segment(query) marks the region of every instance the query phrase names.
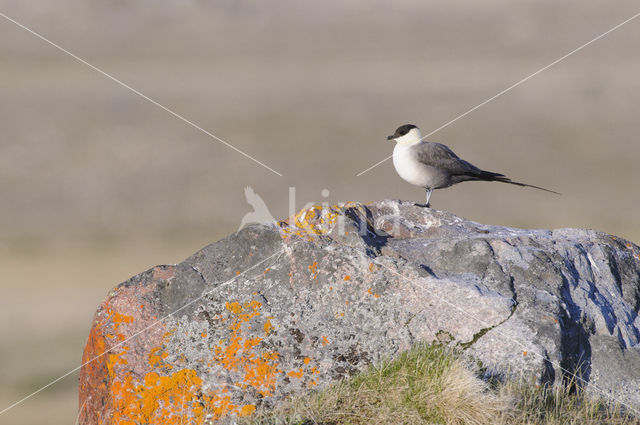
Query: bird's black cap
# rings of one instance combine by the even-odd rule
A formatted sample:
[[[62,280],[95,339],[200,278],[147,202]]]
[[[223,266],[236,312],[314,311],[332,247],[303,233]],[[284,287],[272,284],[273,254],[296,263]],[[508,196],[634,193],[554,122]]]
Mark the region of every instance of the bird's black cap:
[[[406,134],[412,129],[418,127],[412,124],[406,124],[397,128],[394,134],[390,136],[387,137],[387,140],[392,140],[405,135]]]

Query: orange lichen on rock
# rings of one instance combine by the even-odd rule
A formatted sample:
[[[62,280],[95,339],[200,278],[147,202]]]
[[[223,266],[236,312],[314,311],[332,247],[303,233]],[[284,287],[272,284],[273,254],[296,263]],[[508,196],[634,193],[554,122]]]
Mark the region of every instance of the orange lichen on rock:
[[[121,343],[147,324],[148,318],[129,316],[126,304],[120,304],[118,312],[106,302],[92,329],[83,358],[84,367],[80,394],[98,393],[105,396],[95,401],[81,397],[80,404],[84,409],[82,424],[94,423],[131,425],[144,424],[166,424],[205,425],[227,416],[248,416],[255,412],[257,399],[274,395],[277,379],[285,374],[279,367],[280,355],[276,352],[263,349],[261,342],[275,330],[270,317],[261,317],[262,302],[250,300],[246,302],[227,302],[224,311],[214,317],[226,330],[226,336],[216,342],[210,339],[211,333],[204,330],[194,331],[193,336],[203,338],[211,343],[209,357],[205,359],[186,359],[184,355],[170,356],[174,351],[171,346],[179,342],[184,330],[158,328],[154,345],[147,345],[141,353],[135,345]],[[213,370],[222,371],[232,379],[211,382],[211,377],[190,365],[194,361],[207,364]],[[238,398],[237,387],[245,391],[247,399]],[[139,312],[139,303],[131,304]],[[95,357],[103,360],[91,362]],[[218,386],[208,387],[217,382]]]
[[[157,347],[152,349],[148,357],[149,358],[148,363],[153,367],[159,367],[163,361],[162,352],[161,354],[157,354],[161,349],[161,347]]]
[[[273,326],[270,321],[270,318],[268,318],[263,325],[264,329],[265,336],[268,336],[271,331],[273,328]]]
[[[279,355],[275,352],[259,352],[256,348],[263,339],[259,337],[243,338],[242,324],[260,315],[259,310],[263,304],[254,300],[241,304],[237,302],[227,303],[226,308],[232,313],[230,326],[231,334],[228,341],[222,341],[214,348],[214,362],[222,366],[227,370],[233,372],[239,372],[243,374],[242,380],[239,384],[241,388],[251,387],[262,396],[269,396],[274,392],[278,374],[282,372],[277,368]],[[268,320],[264,323],[265,333],[272,326]]]
[[[367,292],[369,295],[373,295],[375,299],[376,298],[378,298],[381,296],[378,294],[373,292],[372,288],[369,288],[367,291]]]
[[[315,279],[317,279],[317,273],[318,263],[319,262],[315,261],[310,265],[308,267],[309,269],[312,274],[312,278]]]
[[[114,366],[117,365],[126,365],[128,362],[124,359],[121,356],[126,353],[126,351],[122,351],[122,352],[115,354],[108,354],[107,369],[110,377],[111,376],[115,376]]]
[[[172,372],[179,359],[167,363],[168,353],[163,346],[150,348],[147,356],[148,370],[141,374],[128,367],[129,347],[116,344],[109,348],[107,334],[114,342],[126,339],[130,332],[121,333],[118,328],[122,324],[134,323],[134,318],[106,308],[104,318],[92,328],[84,361],[88,360],[88,356],[99,356],[106,352],[104,362],[87,363],[86,369],[96,368],[95,372],[85,370],[85,374],[89,373],[94,377],[93,382],[100,382],[108,396],[108,418],[99,418],[104,424],[135,425],[139,424],[200,425],[215,421],[227,415],[250,416],[256,409],[255,404],[244,404],[232,401],[230,388],[224,386],[208,391],[203,391],[203,380],[193,368],[186,368]],[[277,368],[279,356],[276,352],[258,352],[261,337],[243,335],[243,325],[259,315],[262,304],[256,300],[244,303],[232,302],[225,304],[228,314],[225,322],[230,331],[230,336],[214,348],[214,357],[210,364],[219,365],[231,372],[239,373],[242,379],[239,385],[243,388],[251,389],[263,396],[271,395],[275,389],[277,376],[283,372]],[[170,342],[176,332],[165,332],[164,337],[165,344]],[[263,325],[267,333],[273,327],[268,319]],[[200,331],[199,336],[205,338],[208,333]]]
[[[251,415],[256,409],[255,405],[250,404],[242,407],[238,415],[242,417]]]
[[[112,311],[109,317],[109,321],[110,319],[114,324],[114,329],[115,331],[119,327],[120,323],[129,323],[133,322],[133,317],[131,316]]]
[[[255,411],[255,406],[251,405],[238,406],[233,404],[226,388],[222,388],[205,394],[201,392],[202,380],[193,369],[183,369],[167,376],[162,376],[155,372],[150,372],[144,376],[143,383],[137,383],[132,376],[126,376],[123,381],[117,380],[112,383],[111,390],[114,400],[112,423],[123,425],[150,424],[166,424],[170,425],[187,424],[199,425],[204,424],[208,421],[214,421],[232,412],[243,417]]]
[[[287,373],[288,376],[293,377],[300,379],[303,377],[304,373],[301,367],[296,371],[297,370],[293,370]]]
[[[317,273],[318,262],[316,261],[315,261],[310,265],[308,266],[309,270],[313,273]]]
[[[206,392],[202,391],[202,380],[194,369],[183,369],[170,374],[158,373],[159,371],[171,369],[172,365],[163,363],[169,354],[156,346],[149,355],[149,364],[154,368],[144,376],[141,382],[130,374],[125,374],[123,378],[112,380],[110,392],[113,397],[112,423],[131,425],[143,423],[148,424],[179,424],[198,425],[217,420],[229,414],[247,416],[255,411],[255,405],[249,404],[240,406],[233,403],[226,387]],[[110,355],[107,368],[112,371],[116,363],[120,361],[120,356]],[[255,340],[246,340],[244,347],[250,347],[256,344]]]
[[[122,425],[134,425],[142,423],[150,424],[164,422],[168,424],[178,424],[183,423],[186,415],[187,423],[201,423],[205,422],[196,416],[198,412],[191,410],[192,405],[199,404],[200,399],[196,394],[196,388],[200,387],[202,382],[193,370],[185,369],[168,376],[161,376],[154,372],[148,373],[144,378],[143,383],[137,383],[132,376],[126,376],[123,381],[119,380],[114,381],[111,386],[111,393],[114,399],[112,422]]]
[[[111,310],[112,309],[107,309],[109,316],[107,320],[113,323],[112,329],[115,336],[119,341],[125,341],[125,335],[117,332],[121,324],[126,323],[133,323],[133,317],[131,316],[122,314]]]
[[[303,209],[294,216],[290,217],[288,220],[279,222],[283,237],[287,237],[293,235],[312,241],[314,236],[328,234],[335,226],[341,213],[342,208],[336,205],[330,206],[315,205],[307,209]]]

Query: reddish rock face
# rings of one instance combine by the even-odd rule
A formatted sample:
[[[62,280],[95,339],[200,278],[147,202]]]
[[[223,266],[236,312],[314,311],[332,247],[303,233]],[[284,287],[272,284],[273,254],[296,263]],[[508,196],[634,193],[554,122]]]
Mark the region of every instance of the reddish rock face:
[[[566,369],[582,371],[583,385],[616,395],[622,400],[639,407],[640,363],[640,320],[634,307],[640,304],[640,247],[598,232],[579,230],[527,230],[477,224],[442,212],[399,201],[382,201],[367,206],[350,204],[328,208],[314,207],[283,223],[251,226],[203,249],[176,266],[158,266],[116,287],[97,310],[84,353],[80,377],[80,425],[193,424],[228,423],[239,417],[251,415],[257,408],[269,408],[290,394],[322,387],[419,342],[449,339],[495,374],[530,375],[539,381],[560,385]]]
[[[130,419],[122,416],[128,413],[127,405],[131,403],[142,408],[136,389],[136,383],[143,383],[146,376],[154,370],[157,365],[158,347],[161,347],[166,330],[162,321],[158,321],[157,312],[150,295],[157,289],[158,284],[163,284],[175,277],[175,266],[159,266],[117,287],[101,305],[95,315],[94,320],[83,355],[79,386],[80,424],[98,424],[109,418],[107,423],[125,423]]]

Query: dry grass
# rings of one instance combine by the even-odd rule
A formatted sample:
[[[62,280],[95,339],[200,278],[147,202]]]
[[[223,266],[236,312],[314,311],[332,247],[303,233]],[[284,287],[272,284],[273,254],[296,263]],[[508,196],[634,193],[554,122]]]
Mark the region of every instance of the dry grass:
[[[397,424],[490,424],[508,405],[492,391],[486,383],[476,377],[469,366],[458,356],[441,346],[424,346],[401,354],[395,360],[386,362],[346,381],[334,385],[324,391],[290,401],[270,413],[265,413],[249,422],[253,424],[351,424],[355,425],[376,423]]]
[[[581,392],[576,393],[575,388],[571,383],[566,387],[554,388],[542,388],[521,382],[509,382],[499,388],[503,396],[515,400],[515,408],[509,424],[572,425],[635,425],[640,424],[640,419],[624,413],[620,406],[607,403],[603,400],[590,397]]]
[[[457,353],[445,347],[432,345],[417,347],[402,354],[392,361],[387,361],[350,379],[333,385],[323,391],[311,393],[285,402],[272,411],[263,411],[240,424],[247,425],[353,425],[378,424],[401,425],[439,424],[454,425],[542,424],[546,425],[575,424],[640,424],[639,420],[623,414],[620,409],[565,389],[539,388],[530,384],[513,382],[488,384],[477,376],[472,365]]]

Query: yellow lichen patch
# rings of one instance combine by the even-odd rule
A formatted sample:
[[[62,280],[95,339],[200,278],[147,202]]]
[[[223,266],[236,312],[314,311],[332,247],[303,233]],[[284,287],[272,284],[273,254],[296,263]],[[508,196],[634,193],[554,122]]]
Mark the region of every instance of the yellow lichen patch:
[[[109,320],[114,323],[113,328],[114,332],[116,332],[120,325],[120,324],[125,323],[132,323],[133,321],[133,317],[131,316],[120,314],[121,313],[111,311],[110,314]]]
[[[152,349],[149,355],[149,361],[148,359],[149,364],[153,367],[158,367],[162,363],[163,359],[161,355],[157,354],[161,349],[161,347],[157,347]]]
[[[315,261],[310,265],[308,266],[309,270],[314,274],[318,273],[317,272],[318,263],[319,262]]]
[[[238,415],[242,417],[251,415],[256,409],[255,405],[253,405],[249,404],[242,407]]]
[[[158,423],[172,425],[183,424],[203,425],[229,415],[244,416],[252,415],[257,407],[253,404],[234,404],[231,400],[231,388],[223,386],[210,391],[203,391],[203,381],[194,369],[186,368],[172,372],[173,367],[188,360],[182,357],[167,364],[168,353],[159,346],[150,350],[147,360],[152,370],[141,378],[129,372],[115,373],[114,368],[127,362],[121,357],[126,351],[108,356],[106,363],[111,381],[109,390],[112,396],[113,413],[111,423],[130,425]],[[261,302],[253,300],[243,303],[229,301],[226,305],[227,314],[218,318],[230,329],[229,337],[221,341],[212,349],[213,355],[208,365],[226,369],[240,388],[251,389],[253,394],[265,397],[273,394],[278,376],[283,373],[278,367],[279,356],[277,352],[261,351],[259,347],[262,337],[243,334],[250,329],[248,322],[260,315]],[[267,335],[272,327],[269,318],[263,325]],[[166,333],[165,344],[170,342],[172,333]],[[208,335],[202,331],[199,336],[204,338]]]
[[[351,276],[349,275],[347,275],[342,278],[346,281],[347,281],[351,280]]]
[[[326,336],[322,336],[322,345],[325,346],[329,344],[329,341],[327,337]]]
[[[290,217],[288,220],[279,222],[283,237],[294,235],[311,240],[318,235],[324,235],[330,232],[338,222],[338,218],[342,212],[342,208],[338,206],[329,206],[315,205],[307,209],[303,209],[294,216]]]
[[[371,272],[374,272],[375,268],[375,267],[374,263],[370,263],[368,269],[369,267],[369,271]]]
[[[241,406],[233,404],[227,388],[223,387],[206,393],[202,391],[202,380],[193,369],[184,369],[168,375],[158,373],[159,369],[169,370],[172,366],[163,362],[169,355],[158,347],[151,350],[148,363],[155,369],[146,374],[140,383],[130,375],[124,375],[123,379],[113,379],[110,392],[113,396],[113,423],[132,425],[143,423],[150,423],[202,425],[210,421],[214,421],[230,414],[246,417],[255,411],[255,406],[250,404]],[[123,360],[117,355],[111,355],[106,363],[109,370]],[[255,344],[255,340],[249,340],[249,345]]]
[[[242,388],[250,386],[256,389],[258,393],[265,397],[273,394],[278,374],[282,372],[277,367],[277,361],[280,356],[276,353],[262,353],[259,358],[249,358],[243,367],[245,372],[243,380]]]
[[[287,373],[288,376],[300,379],[303,377],[304,373],[301,367],[297,371],[293,370]]]
[[[149,372],[144,378],[143,383],[138,383],[130,376],[126,376],[123,381],[114,381],[111,386],[111,392],[114,397],[112,423],[127,425],[161,423],[171,425],[186,424],[203,425],[207,419],[216,420],[232,412],[238,414],[249,411],[245,406],[240,407],[233,404],[225,388],[205,394],[201,392],[202,380],[193,369],[184,369],[167,376],[162,376],[155,372]]]
[[[310,363],[310,359],[309,357],[305,357],[303,361],[305,363],[303,364],[308,364]]]
[[[225,308],[235,314],[239,314],[242,310],[242,306],[237,302],[233,302],[231,303],[227,302]]]
[[[262,339],[258,337],[250,338],[243,338],[242,324],[260,315],[261,303],[255,300],[241,304],[237,302],[226,303],[226,307],[231,313],[229,328],[232,331],[228,341],[220,341],[219,345],[214,348],[214,363],[221,365],[227,370],[233,372],[239,372],[243,374],[242,380],[239,384],[241,388],[251,387],[263,396],[271,395],[275,389],[277,377],[281,371],[277,368],[278,352],[265,352],[261,353],[256,349]],[[268,320],[264,325],[265,333],[270,328],[271,324]]]
[[[264,326],[263,324],[265,336],[268,336],[271,331],[273,328],[273,326],[270,321],[270,318],[268,318],[264,324]]]
[[[108,374],[110,376],[115,376],[114,366],[119,365],[123,365],[127,364],[127,361],[121,357],[126,352],[124,351],[116,354],[109,354],[108,357],[107,364],[106,362]]]
[[[317,273],[318,263],[319,262],[315,261],[310,265],[308,267],[309,271],[310,270],[313,279],[317,279],[318,275]]]
[[[133,317],[128,315],[126,315],[116,312],[111,312],[111,314],[110,319],[115,323],[129,323],[133,322]]]

